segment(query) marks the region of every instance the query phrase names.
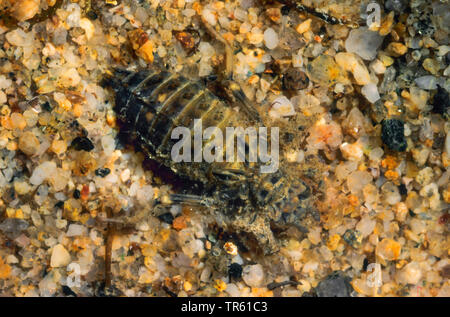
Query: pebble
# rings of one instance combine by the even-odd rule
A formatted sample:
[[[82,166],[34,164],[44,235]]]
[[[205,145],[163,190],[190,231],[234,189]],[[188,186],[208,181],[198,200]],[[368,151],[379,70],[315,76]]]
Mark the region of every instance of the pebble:
[[[386,49],[386,51],[390,53],[394,56],[398,57],[404,55],[408,50],[407,46],[401,43],[395,42],[391,42]]]
[[[45,179],[49,178],[56,173],[57,170],[56,163],[51,161],[48,161],[41,164],[34,169],[32,174],[30,178],[30,183],[34,185],[38,185],[42,184]]]
[[[312,19],[307,19],[301,23],[296,27],[296,31],[301,34],[305,33],[306,32],[310,29],[311,25]]]
[[[64,247],[63,245],[59,244],[58,244],[53,247],[51,256],[50,265],[52,268],[63,267],[67,266],[70,262],[71,261],[71,257],[69,253]]]
[[[402,284],[410,284],[414,285],[418,284],[420,280],[422,277],[422,271],[418,263],[414,261],[409,263],[401,270],[397,276],[398,282]]]
[[[20,136],[18,146],[21,151],[28,156],[32,156],[36,154],[38,152],[40,145],[40,143],[35,134],[30,131],[26,131],[28,132],[25,132]]]
[[[374,103],[380,99],[380,95],[378,91],[377,85],[373,83],[370,83],[362,87],[361,92],[362,94],[369,102]]]
[[[417,86],[422,89],[427,90],[433,90],[437,88],[437,80],[435,76],[427,75],[426,76],[422,76],[417,78],[414,80]]]
[[[263,35],[264,37],[264,42],[266,47],[271,50],[276,48],[278,46],[279,40],[278,34],[271,28],[269,28],[265,30]]]
[[[383,37],[378,34],[377,32],[371,31],[366,27],[360,27],[351,31],[348,37],[345,42],[345,48],[347,52],[354,53],[358,55],[365,60],[372,60],[376,57],[377,51],[383,41]]]
[[[40,0],[18,0],[20,1],[15,1],[15,2],[11,10],[11,15],[16,19],[21,22],[28,20],[34,17],[39,11]]]
[[[438,86],[435,94],[433,98],[432,104],[433,108],[432,107],[432,112],[443,115],[444,116],[445,115],[449,116],[450,102],[450,98],[449,94],[447,90],[439,86]]]
[[[386,70],[386,67],[383,62],[379,59],[376,59],[370,63],[369,68],[370,69],[376,74],[384,74]]]
[[[280,96],[275,99],[272,103],[272,107],[269,111],[269,115],[273,118],[277,118],[291,116],[295,115],[295,111],[292,103],[288,98],[284,96]]]
[[[371,80],[370,75],[363,61],[356,55],[352,53],[338,53],[335,57],[337,64],[345,70],[353,73],[356,83],[360,85],[365,85],[369,84]]]
[[[228,268],[228,273],[230,277],[237,279],[241,278],[243,273],[243,269],[241,265],[237,263],[232,263]]]
[[[349,277],[345,276],[343,272],[337,271],[332,273],[319,283],[315,289],[315,293],[316,293],[318,297],[349,297],[352,291],[352,288],[349,282],[351,280]]]
[[[89,152],[93,150],[94,148],[94,146],[91,140],[86,137],[77,137],[71,142],[71,145],[69,146],[78,151],[85,151]]]
[[[260,287],[262,284],[264,280],[264,271],[262,265],[258,264],[254,264],[256,265],[248,265],[244,267],[242,277],[244,281],[248,286],[253,287]]]
[[[383,143],[387,145],[391,150],[398,151],[405,151],[407,147],[406,140],[404,134],[404,124],[401,120],[395,119],[386,119],[382,121],[382,139]]]
[[[379,257],[384,260],[392,261],[396,260],[400,256],[401,250],[401,245],[397,242],[393,240],[388,238],[385,238],[377,244],[375,253]]]
[[[87,232],[87,228],[82,225],[76,224],[70,224],[67,231],[66,236],[68,237],[81,236],[86,234]]]
[[[329,55],[320,55],[307,65],[308,76],[312,81],[324,86],[331,86],[337,83],[349,84],[349,81],[344,70],[338,65],[333,57]]]

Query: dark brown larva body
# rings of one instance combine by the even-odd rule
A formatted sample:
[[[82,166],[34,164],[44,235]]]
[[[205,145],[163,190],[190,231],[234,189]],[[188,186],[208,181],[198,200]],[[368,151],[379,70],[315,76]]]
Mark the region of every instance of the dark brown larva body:
[[[115,93],[115,109],[123,131],[129,136],[129,140],[138,146],[146,155],[171,169],[181,176],[204,183],[209,190],[203,202],[230,219],[231,226],[238,231],[251,232],[262,245],[265,253],[272,253],[278,248],[270,229],[270,222],[291,223],[302,229],[307,225],[301,220],[305,218],[308,210],[302,202],[309,196],[309,188],[300,180],[290,180],[281,168],[273,173],[260,173],[261,162],[239,162],[174,162],[171,157],[171,151],[174,144],[179,141],[171,138],[172,130],[177,127],[188,127],[194,136],[194,119],[202,119],[202,128],[214,126],[222,130],[225,137],[225,127],[237,127],[262,126],[261,122],[252,118],[243,111],[238,111],[228,102],[219,98],[200,82],[191,80],[174,73],[145,70],[134,72],[119,69],[109,82]],[[203,141],[203,147],[210,141]],[[228,144],[224,143],[223,152]]]

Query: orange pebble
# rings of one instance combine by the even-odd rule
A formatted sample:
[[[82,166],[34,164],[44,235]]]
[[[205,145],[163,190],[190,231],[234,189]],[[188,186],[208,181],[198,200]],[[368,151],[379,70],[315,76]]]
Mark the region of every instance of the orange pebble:
[[[174,229],[179,230],[186,228],[187,226],[188,217],[183,215],[174,219],[172,225]]]

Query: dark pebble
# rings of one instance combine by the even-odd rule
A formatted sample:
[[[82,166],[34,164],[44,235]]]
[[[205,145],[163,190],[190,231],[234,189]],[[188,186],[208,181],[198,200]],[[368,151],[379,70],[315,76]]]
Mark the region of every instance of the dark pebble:
[[[239,278],[241,278],[243,270],[242,266],[240,264],[236,263],[232,263],[228,268],[228,273],[230,277],[238,279]]]
[[[403,184],[401,184],[398,186],[399,192],[402,196],[407,195],[407,189],[405,185]]]
[[[433,100],[433,104],[432,112],[443,115],[443,116],[448,115],[450,104],[450,99],[449,94],[445,89],[438,86],[436,93],[434,96]]]
[[[72,296],[77,297],[77,294],[71,290],[68,286],[63,285],[62,288],[63,294],[67,296]]]
[[[104,177],[108,175],[109,173],[110,175],[111,170],[108,168],[100,168],[96,170],[95,171],[95,175],[97,176]]]
[[[81,150],[89,152],[90,151],[94,149],[94,146],[92,142],[86,137],[77,137],[72,141],[71,146],[71,147],[78,151],[82,151]]]
[[[62,208],[64,205],[64,201],[58,201],[55,205],[56,208]]]
[[[73,193],[73,198],[78,199],[81,197],[81,194],[79,190],[77,189],[75,189]]]
[[[292,68],[282,77],[283,88],[287,90],[293,91],[294,90],[299,90],[307,88],[309,84],[309,79],[307,75],[303,72],[293,68]]]
[[[386,119],[382,121],[382,140],[385,145],[392,150],[397,151],[405,151],[407,147],[406,140],[404,134],[404,125],[401,120],[393,119]]]
[[[162,214],[157,217],[163,222],[167,223],[171,225],[172,224],[174,219],[173,215],[169,212]]]
[[[360,237],[361,237],[361,233],[357,230],[348,229],[344,234],[343,236],[343,240],[353,247],[356,248],[361,244]]]
[[[290,7],[286,5],[285,5],[281,7],[281,14],[284,16],[288,15],[290,11]]]
[[[314,289],[318,297],[350,297],[351,291],[352,293],[352,288],[350,284],[350,278],[344,275],[344,273],[339,271],[335,271],[328,276],[318,284],[318,286]]]
[[[95,20],[99,17],[98,16],[94,11],[91,10],[87,12],[86,15],[90,20]]]

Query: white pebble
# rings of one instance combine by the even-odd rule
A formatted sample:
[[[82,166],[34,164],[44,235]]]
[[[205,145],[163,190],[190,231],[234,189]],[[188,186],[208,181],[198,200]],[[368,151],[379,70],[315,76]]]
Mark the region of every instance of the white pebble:
[[[66,235],[69,237],[77,236],[81,236],[85,234],[86,234],[87,230],[86,227],[83,226],[78,224],[70,224],[67,231]]]
[[[208,9],[204,9],[202,12],[202,15],[205,19],[210,25],[215,26],[217,22],[217,18],[215,14],[214,14],[212,10]]]
[[[366,98],[369,102],[374,103],[381,98],[380,97],[376,84],[370,83],[362,87],[361,92]]]
[[[42,184],[43,181],[56,173],[56,163],[47,161],[35,168],[30,179],[30,183],[33,185],[38,185]]]
[[[260,287],[264,280],[264,273],[262,265],[258,264],[255,265],[248,265],[244,267],[242,277],[244,281],[248,286],[253,287]]]
[[[277,118],[295,115],[295,111],[292,103],[288,98],[284,96],[280,96],[273,101],[271,109],[269,111],[269,115],[273,118]]]
[[[59,244],[58,243],[55,247],[54,245],[51,256],[50,266],[54,268],[57,267],[62,267],[66,266],[70,263],[71,259],[69,252],[65,249],[63,245]]]
[[[415,82],[419,88],[426,90],[430,90],[437,89],[437,80],[435,76],[428,75],[426,76],[419,77],[415,79]]]
[[[351,52],[356,54],[365,60],[372,60],[377,56],[377,51],[379,47],[383,41],[383,37],[376,32],[371,31],[366,27],[360,27],[351,31],[345,43],[345,47],[347,52]]]
[[[271,28],[269,28],[265,30],[264,35],[264,42],[265,44],[268,49],[273,49],[277,47],[279,42],[279,39],[278,34]]]

